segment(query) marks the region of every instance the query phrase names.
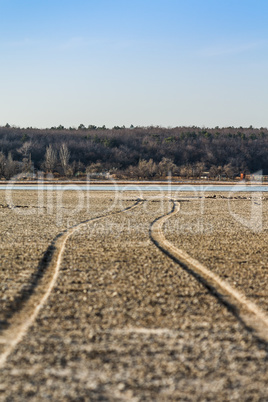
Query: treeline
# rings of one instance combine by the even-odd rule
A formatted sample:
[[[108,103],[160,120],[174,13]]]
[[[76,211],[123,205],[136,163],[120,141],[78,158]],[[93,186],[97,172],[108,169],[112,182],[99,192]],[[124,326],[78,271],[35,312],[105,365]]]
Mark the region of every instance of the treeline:
[[[124,127],[116,126],[112,129],[92,125],[87,127],[82,124],[77,128],[66,129],[62,125],[48,129],[23,128],[13,127],[8,125],[0,127],[0,177],[9,179],[17,174],[32,173],[39,171],[56,175],[70,177],[81,177],[86,174],[90,174],[95,177],[111,174],[119,178],[152,179],[165,177],[170,171],[172,175],[188,178],[201,177],[205,174],[212,178],[226,177],[232,179],[241,173],[249,174],[263,169],[264,174],[268,174],[268,128],[221,128],[217,127],[213,129],[193,127],[178,127],[172,128],[152,127]]]

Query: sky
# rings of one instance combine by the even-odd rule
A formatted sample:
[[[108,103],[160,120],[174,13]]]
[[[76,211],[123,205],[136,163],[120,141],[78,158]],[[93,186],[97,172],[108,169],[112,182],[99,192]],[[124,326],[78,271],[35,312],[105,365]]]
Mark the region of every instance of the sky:
[[[268,127],[268,0],[0,0],[0,126],[7,124],[23,127],[29,126],[42,128],[54,126],[76,127],[80,124],[112,127],[116,125],[153,126],[248,127]]]

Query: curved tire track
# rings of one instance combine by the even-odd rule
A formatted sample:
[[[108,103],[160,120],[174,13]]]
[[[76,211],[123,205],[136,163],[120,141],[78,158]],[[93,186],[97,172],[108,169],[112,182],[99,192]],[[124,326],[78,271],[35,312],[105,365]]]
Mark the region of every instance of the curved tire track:
[[[55,285],[58,276],[66,242],[67,242],[68,238],[84,225],[107,217],[129,211],[140,205],[144,201],[141,199],[137,199],[137,201],[131,206],[119,211],[113,212],[83,221],[59,234],[55,237],[47,249],[39,266],[38,270],[42,271],[42,276],[45,271],[45,278],[42,277],[40,281],[37,281],[31,290],[31,294],[23,304],[19,311],[15,312],[9,321],[9,325],[7,329],[2,332],[0,339],[0,344],[3,350],[0,356],[0,368],[4,365],[8,357],[26,334],[29,328],[35,320],[40,310],[46,302],[51,292]]]
[[[178,213],[180,209],[180,205],[176,201],[170,200],[173,204],[171,211],[152,222],[150,229],[150,237],[154,244],[164,253],[177,263],[200,282],[232,312],[236,318],[243,322],[247,329],[253,332],[256,337],[263,341],[268,342],[268,317],[258,306],[250,301],[241,293],[219,277],[219,276],[211,271],[205,266],[184,251],[177,248],[165,238],[162,228],[165,222],[172,216]]]

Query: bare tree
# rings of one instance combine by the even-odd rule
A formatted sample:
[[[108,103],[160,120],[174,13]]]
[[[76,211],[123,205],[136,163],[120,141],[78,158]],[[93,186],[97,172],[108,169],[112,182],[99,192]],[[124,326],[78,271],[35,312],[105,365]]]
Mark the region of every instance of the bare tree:
[[[11,179],[17,172],[18,163],[15,161],[13,159],[11,152],[9,152],[8,157],[6,162],[4,175],[6,179]]]
[[[178,169],[171,159],[163,157],[161,161],[159,162],[158,167],[158,173],[161,178],[170,174],[175,175]]]
[[[216,166],[214,165],[210,168],[209,173],[210,177],[215,178],[218,180],[221,180],[221,177],[224,172],[224,170],[222,166]]]
[[[68,173],[69,161],[70,157],[70,153],[66,144],[67,143],[62,143],[60,149],[59,153],[61,164],[62,167],[65,175],[69,174]]]
[[[195,163],[193,167],[194,173],[194,175],[200,179],[200,176],[201,178],[203,172],[205,169],[205,164],[202,162],[199,162]]]
[[[239,171],[233,166],[232,165],[230,162],[229,164],[225,165],[223,169],[224,169],[224,172],[229,179],[234,179],[235,176],[238,175]]]
[[[28,156],[23,158],[22,163],[22,172],[28,173],[34,170],[32,161],[31,157],[31,153],[30,152]]]
[[[209,171],[209,177],[212,178],[217,178],[219,174],[218,167],[216,165],[212,165]]]
[[[150,161],[142,160],[140,160],[138,164],[137,171],[139,177],[144,178],[151,178],[155,176],[157,171],[157,166],[153,159],[148,160]]]
[[[0,177],[5,176],[6,160],[6,158],[3,152],[0,152]]]
[[[23,157],[26,158],[29,156],[31,148],[32,148],[32,143],[31,141],[27,141],[25,142],[24,142],[22,146],[17,150],[20,154],[22,154]]]
[[[180,170],[180,174],[182,177],[186,177],[188,180],[189,178],[192,174],[192,167],[188,164],[189,165],[184,165],[180,167],[179,172]]]
[[[57,153],[53,148],[51,144],[49,144],[49,145],[46,149],[44,165],[45,170],[49,172],[51,172],[55,169],[57,162]]]
[[[30,151],[32,147],[32,143],[31,141],[27,141],[23,143],[23,145],[17,150],[22,156],[22,169],[21,167],[22,172],[30,172],[32,168],[32,160]]]
[[[77,163],[74,160],[72,163],[68,165],[66,173],[65,173],[67,177],[73,177],[75,175]]]

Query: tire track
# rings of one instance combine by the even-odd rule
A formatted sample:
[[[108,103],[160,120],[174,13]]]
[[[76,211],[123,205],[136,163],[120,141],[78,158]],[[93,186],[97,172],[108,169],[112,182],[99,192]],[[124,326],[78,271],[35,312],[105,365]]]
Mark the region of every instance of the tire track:
[[[71,236],[84,225],[114,215],[129,211],[135,208],[139,205],[144,202],[143,199],[137,199],[133,205],[122,210],[113,212],[83,221],[62,232],[55,237],[47,249],[38,267],[35,277],[38,278],[38,273],[40,278],[36,280],[33,284],[30,292],[30,296],[25,299],[18,311],[18,308],[9,321],[7,329],[3,330],[0,339],[1,352],[0,359],[0,368],[4,365],[8,357],[26,334],[29,328],[36,319],[39,312],[46,302],[51,292],[55,285],[59,272],[63,254],[67,240]],[[15,304],[18,306],[22,296],[21,294]]]
[[[172,216],[178,213],[180,209],[180,204],[175,201],[170,200],[173,204],[172,209],[167,214],[160,217],[152,222],[149,233],[152,241],[159,249],[189,273],[195,277],[202,284],[222,303],[232,312],[235,317],[241,321],[249,331],[253,332],[256,337],[265,342],[268,342],[268,317],[258,306],[249,300],[241,293],[219,277],[219,276],[211,271],[205,266],[184,251],[177,248],[165,238],[162,228],[165,222]]]

